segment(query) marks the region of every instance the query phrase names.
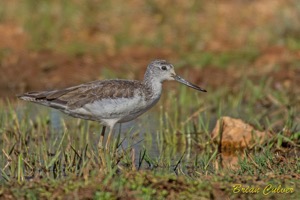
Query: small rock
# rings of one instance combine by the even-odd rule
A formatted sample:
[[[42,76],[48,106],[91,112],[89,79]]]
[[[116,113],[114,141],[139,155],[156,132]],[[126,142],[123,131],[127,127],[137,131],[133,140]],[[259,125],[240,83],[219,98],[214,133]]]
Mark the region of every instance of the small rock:
[[[257,143],[260,144],[272,135],[267,131],[262,132],[254,129],[251,125],[247,124],[240,119],[236,119],[225,116],[226,117],[222,117],[217,121],[216,125],[211,134],[213,141],[219,141],[220,137],[219,135],[220,133],[220,127],[222,131],[222,136],[221,141],[222,149],[238,149],[247,147],[250,148]],[[221,127],[220,123],[222,123]]]

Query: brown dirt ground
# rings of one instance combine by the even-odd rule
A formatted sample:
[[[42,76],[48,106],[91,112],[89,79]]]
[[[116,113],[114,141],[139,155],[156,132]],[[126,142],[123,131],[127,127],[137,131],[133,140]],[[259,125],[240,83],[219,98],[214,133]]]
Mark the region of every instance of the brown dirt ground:
[[[135,47],[131,47],[123,49],[115,55],[102,55],[96,58],[92,56],[86,55],[76,57],[72,56],[59,54],[48,51],[40,52],[32,52],[24,50],[19,46],[26,40],[22,37],[14,37],[19,34],[17,27],[11,30],[5,29],[8,33],[0,36],[0,43],[10,47],[13,52],[8,52],[9,55],[5,56],[0,66],[0,93],[0,97],[12,97],[25,91],[51,89],[65,87],[90,81],[108,78],[101,75],[102,70],[106,68],[119,73],[126,73],[126,77],[132,79],[142,79],[144,71],[149,61],[155,58],[165,58],[169,59],[176,58],[176,54],[166,49],[151,49]],[[293,61],[300,60],[300,52],[292,52],[283,47],[274,46],[263,50],[260,55],[246,71],[236,67],[230,67],[223,69],[213,66],[208,67],[201,69],[197,69],[192,66],[185,66],[178,71],[184,71],[189,80],[205,87],[215,88],[223,85],[227,85],[233,89],[238,86],[243,73],[247,73],[249,78],[254,80],[259,79],[265,76],[272,77],[274,82],[274,86],[281,87],[285,89],[297,89],[300,84],[300,68],[293,66]]]

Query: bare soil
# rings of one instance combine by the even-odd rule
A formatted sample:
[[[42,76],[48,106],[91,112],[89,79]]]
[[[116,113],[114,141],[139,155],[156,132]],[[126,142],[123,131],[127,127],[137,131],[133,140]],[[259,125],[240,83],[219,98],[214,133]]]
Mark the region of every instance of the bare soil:
[[[176,58],[176,55],[165,49],[149,49],[132,47],[124,49],[115,55],[102,55],[98,57],[88,56],[90,55],[75,56],[63,55],[51,52],[34,52],[18,50],[6,57],[0,65],[0,71],[3,71],[0,75],[0,97],[12,97],[19,93],[26,91],[51,89],[65,87],[99,79],[107,79],[101,73],[103,69],[109,69],[119,74],[126,73],[124,77],[132,79],[142,79],[146,67],[149,61],[155,58],[171,58]],[[300,53],[296,53],[280,47],[275,47],[264,50],[251,66],[247,66],[242,68],[235,67],[221,68],[214,66],[206,67],[201,69],[190,66],[185,66],[178,71],[187,75],[191,81],[203,86],[214,88],[226,85],[233,88],[239,85],[241,79],[246,73],[249,78],[253,80],[258,80],[264,77],[272,77],[274,83],[274,87],[282,87],[289,90],[299,90],[300,80],[300,68],[295,66],[293,60],[300,60]],[[11,44],[17,47],[20,43]],[[7,40],[4,36],[0,40]]]

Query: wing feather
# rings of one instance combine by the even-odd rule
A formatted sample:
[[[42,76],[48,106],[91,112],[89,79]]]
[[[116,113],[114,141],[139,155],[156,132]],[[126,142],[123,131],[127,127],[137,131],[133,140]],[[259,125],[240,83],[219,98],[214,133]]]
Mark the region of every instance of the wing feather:
[[[19,96],[21,99],[33,102],[52,107],[59,109],[64,109],[68,107],[70,109],[80,108],[86,104],[91,103],[98,100],[105,99],[128,98],[132,97],[136,88],[142,87],[142,83],[138,81],[120,80],[106,80],[104,81],[96,81],[80,85],[59,90],[46,91],[34,92],[30,92]]]

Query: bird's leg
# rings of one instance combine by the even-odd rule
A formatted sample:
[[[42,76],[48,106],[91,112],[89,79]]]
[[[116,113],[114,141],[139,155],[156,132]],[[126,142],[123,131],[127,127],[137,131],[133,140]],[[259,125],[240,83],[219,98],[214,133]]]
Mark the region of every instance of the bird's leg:
[[[107,139],[105,147],[105,148],[107,151],[110,145],[111,136],[113,131],[113,127],[115,126],[111,126],[110,129]]]
[[[105,134],[106,126],[103,126],[101,134],[101,137],[104,138]]]
[[[103,126],[102,129],[99,142],[98,145],[99,148],[103,147],[103,142],[105,134],[106,126]]]

